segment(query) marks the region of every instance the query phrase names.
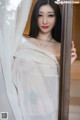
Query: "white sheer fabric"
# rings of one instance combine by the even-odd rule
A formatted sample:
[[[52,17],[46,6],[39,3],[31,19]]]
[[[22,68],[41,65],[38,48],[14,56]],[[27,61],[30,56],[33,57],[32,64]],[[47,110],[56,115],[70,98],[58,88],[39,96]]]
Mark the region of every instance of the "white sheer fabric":
[[[16,53],[14,55],[14,59],[12,68],[13,76],[13,82],[16,88],[17,95],[18,97],[19,103],[23,117],[24,120],[58,120],[58,109],[59,91],[59,64],[55,56],[49,52],[45,50],[38,47],[30,42],[29,42],[28,38],[22,37],[22,38]]]
[[[32,1],[33,0],[0,0],[0,112],[9,112],[9,120],[23,120],[22,113],[21,113],[18,101],[16,92],[15,87],[12,81],[12,76],[11,72],[12,60],[14,53],[15,52],[18,45],[20,39],[22,35],[26,22],[27,21],[30,8]]]
[[[59,94],[58,96],[59,90],[58,91],[59,85],[59,65],[55,56],[49,53],[48,51],[42,50],[32,44],[26,39],[26,43],[24,37],[23,39],[22,35],[28,16],[32,0],[0,0],[0,112],[8,112],[9,114],[9,120],[58,120],[58,100]],[[15,59],[13,59],[13,55]],[[22,40],[21,42],[19,41]],[[16,51],[17,48],[17,53]],[[28,74],[30,73],[31,75]]]

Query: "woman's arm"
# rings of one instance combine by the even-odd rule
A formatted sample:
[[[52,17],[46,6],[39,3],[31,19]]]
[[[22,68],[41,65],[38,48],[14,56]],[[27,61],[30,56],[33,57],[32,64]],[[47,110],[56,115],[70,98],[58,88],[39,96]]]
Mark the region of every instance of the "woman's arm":
[[[71,53],[71,64],[76,60],[77,56],[76,49],[74,45],[74,42],[72,40],[72,44]]]

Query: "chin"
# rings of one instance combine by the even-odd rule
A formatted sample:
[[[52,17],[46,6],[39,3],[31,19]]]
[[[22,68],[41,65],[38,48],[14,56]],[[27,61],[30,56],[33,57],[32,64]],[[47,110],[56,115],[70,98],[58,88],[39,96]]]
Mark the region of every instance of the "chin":
[[[52,31],[50,30],[40,30],[41,32],[45,34],[46,33],[50,33]]]

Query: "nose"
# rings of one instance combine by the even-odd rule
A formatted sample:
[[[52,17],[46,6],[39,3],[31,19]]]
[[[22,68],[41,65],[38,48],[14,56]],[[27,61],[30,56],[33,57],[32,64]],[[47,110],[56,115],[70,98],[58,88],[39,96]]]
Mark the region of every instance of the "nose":
[[[48,20],[47,22],[47,17],[44,17],[43,20],[43,24],[47,24]]]

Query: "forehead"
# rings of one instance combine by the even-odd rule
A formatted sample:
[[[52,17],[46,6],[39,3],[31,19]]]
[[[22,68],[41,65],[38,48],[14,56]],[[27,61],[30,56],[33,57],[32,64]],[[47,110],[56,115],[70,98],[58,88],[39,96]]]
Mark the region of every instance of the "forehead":
[[[39,12],[43,12],[41,13],[46,12],[54,12],[54,9],[49,5],[43,5],[39,8]]]

